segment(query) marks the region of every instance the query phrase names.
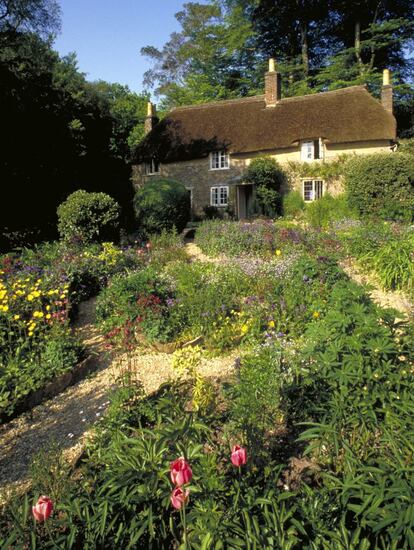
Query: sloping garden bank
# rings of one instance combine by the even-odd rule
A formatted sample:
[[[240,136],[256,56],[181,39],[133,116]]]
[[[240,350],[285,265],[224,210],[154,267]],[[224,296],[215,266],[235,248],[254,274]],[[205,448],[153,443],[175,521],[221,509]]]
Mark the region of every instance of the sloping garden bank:
[[[73,477],[65,468],[56,473],[53,454],[43,456],[44,466],[29,495],[13,501],[1,516],[2,534],[10,546],[34,538],[43,547],[123,548],[136,546],[209,548],[257,546],[261,548],[408,547],[412,538],[411,440],[413,400],[411,389],[414,377],[412,323],[396,319],[395,313],[375,306],[363,288],[352,282],[338,265],[349,233],[303,231],[284,223],[228,224],[221,231],[218,222],[213,233],[209,224],[199,230],[197,240],[204,254],[234,256],[234,261],[223,260],[211,264],[188,261],[178,245],[165,246],[161,255],[153,242],[148,262],[139,269],[115,277],[97,300],[98,322],[111,349],[126,351],[125,378],[87,448],[86,457]],[[201,337],[200,345],[175,352],[173,358],[176,381],[162,387],[156,395],[146,397],[129,361],[140,338],[150,343],[181,343]],[[241,349],[243,353],[231,378],[221,382],[208,379],[200,369],[202,358]],[[45,523],[32,524],[28,504],[45,493],[53,500],[54,512]],[[170,463],[183,456],[191,471],[179,493],[175,476],[170,474]],[[241,447],[239,463],[234,460],[232,448]]]

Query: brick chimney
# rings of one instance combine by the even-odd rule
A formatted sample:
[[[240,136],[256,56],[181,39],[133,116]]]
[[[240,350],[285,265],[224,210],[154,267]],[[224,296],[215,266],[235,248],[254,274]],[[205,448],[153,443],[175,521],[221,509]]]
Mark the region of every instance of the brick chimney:
[[[392,86],[390,82],[390,72],[388,69],[384,69],[383,74],[383,83],[381,93],[381,102],[383,106],[388,112],[393,113],[393,90]]]
[[[147,105],[147,115],[145,119],[144,126],[144,133],[147,134],[152,130],[155,125],[159,120],[157,116],[156,115],[156,106],[150,102],[148,102]]]
[[[275,65],[275,60],[271,58],[269,61],[269,69],[265,76],[265,97],[266,107],[275,107],[277,103],[281,100],[281,77],[280,73],[276,72]]]

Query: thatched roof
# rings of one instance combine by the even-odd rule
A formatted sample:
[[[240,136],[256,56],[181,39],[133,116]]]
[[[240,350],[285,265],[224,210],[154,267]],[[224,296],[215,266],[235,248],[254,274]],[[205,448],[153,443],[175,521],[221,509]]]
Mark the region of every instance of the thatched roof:
[[[379,101],[372,97],[365,86],[353,86],[344,89],[291,98],[284,98],[274,107],[266,108],[264,96],[217,102],[178,108],[170,112],[145,138],[136,151],[136,163],[156,156],[162,163],[203,157],[213,150],[226,149],[233,153],[244,153],[287,148],[297,145],[300,140],[323,137],[328,143],[355,142],[377,140],[393,140],[396,136],[396,123],[394,117],[384,109]]]

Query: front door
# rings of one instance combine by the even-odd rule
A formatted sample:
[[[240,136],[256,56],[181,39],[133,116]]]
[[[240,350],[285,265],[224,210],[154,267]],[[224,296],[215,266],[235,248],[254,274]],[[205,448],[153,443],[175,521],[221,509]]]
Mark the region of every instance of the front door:
[[[250,218],[253,214],[253,185],[238,185],[237,188],[237,213],[238,219],[245,219]]]

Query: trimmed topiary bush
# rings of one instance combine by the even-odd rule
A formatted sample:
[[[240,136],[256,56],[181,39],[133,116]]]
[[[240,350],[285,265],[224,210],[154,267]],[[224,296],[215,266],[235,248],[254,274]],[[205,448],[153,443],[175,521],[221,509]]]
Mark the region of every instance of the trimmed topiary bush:
[[[374,216],[388,219],[410,221],[414,220],[414,155],[397,153],[393,154],[382,154],[354,157],[347,162],[345,169],[345,181],[349,205],[363,215]]]
[[[180,183],[173,180],[165,179],[157,179],[146,184],[137,190],[134,199],[134,208],[139,231],[145,236],[161,233],[163,231],[171,231],[174,227],[179,233],[183,230],[190,219],[190,196],[186,188]]]
[[[83,243],[100,242],[114,240],[118,237],[118,233],[120,208],[117,202],[111,197],[104,193],[90,193],[84,190],[78,190],[70,195],[57,209],[58,219],[58,230],[62,239],[69,241]]]

